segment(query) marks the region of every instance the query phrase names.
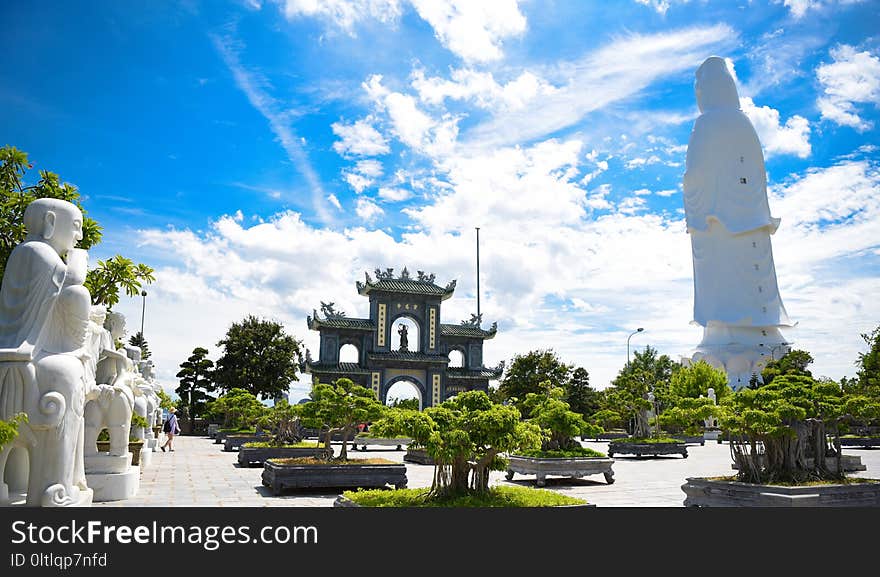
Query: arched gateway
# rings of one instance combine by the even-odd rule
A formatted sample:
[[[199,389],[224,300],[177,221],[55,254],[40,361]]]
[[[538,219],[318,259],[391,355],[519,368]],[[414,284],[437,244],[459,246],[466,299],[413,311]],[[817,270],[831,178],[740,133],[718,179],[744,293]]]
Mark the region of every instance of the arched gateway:
[[[427,275],[421,271],[413,278],[405,267],[399,276],[395,276],[392,269],[375,271],[375,281],[366,273],[364,283],[356,282],[358,293],[370,299],[370,319],[351,318],[333,308],[333,303],[322,303],[320,316],[316,310],[307,319],[309,328],[320,333],[319,359],[315,362],[307,349],[303,370],[311,374],[313,379],[328,383],[344,376],[374,391],[381,402],[385,403],[388,391],[393,384],[400,381],[415,383],[421,394],[421,407],[434,406],[456,393],[471,390],[488,390],[488,380],[500,378],[504,363],[492,368],[483,367],[483,342],[494,337],[497,330],[497,322],[485,331],[477,317],[457,324],[441,324],[441,303],[453,295],[456,282],[451,280],[444,288],[435,284],[433,274]],[[358,363],[340,362],[339,351],[343,343],[354,343],[361,352]],[[463,362],[461,367],[449,367],[449,352],[461,351]]]

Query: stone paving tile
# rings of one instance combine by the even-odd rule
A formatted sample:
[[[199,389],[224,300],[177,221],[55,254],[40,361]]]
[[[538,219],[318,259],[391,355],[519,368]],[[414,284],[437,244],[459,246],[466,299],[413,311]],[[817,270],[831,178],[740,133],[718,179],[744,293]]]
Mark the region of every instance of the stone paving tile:
[[[194,506],[217,507],[330,507],[338,494],[319,491],[272,495],[261,483],[262,467],[241,468],[237,464],[237,452],[223,452],[222,446],[205,437],[177,437],[175,453],[154,453],[151,467],[143,471],[138,495],[131,500],[93,504],[97,507],[175,507]],[[731,473],[729,446],[711,442],[704,446],[689,445],[687,459],[676,456],[651,458],[615,457],[614,470],[615,483],[607,485],[601,475],[574,480],[557,477],[547,478],[547,488],[564,494],[582,498],[601,507],[679,507],[683,505],[684,494],[680,488],[687,477],[711,476]],[[845,453],[860,456],[868,469],[857,476],[880,479],[880,450],[845,448]],[[407,463],[408,487],[429,487],[432,480],[433,466]],[[379,457],[403,463],[404,451],[371,448],[367,451],[349,452],[354,457]],[[511,481],[505,481],[503,472],[491,472],[491,483],[534,486],[534,477],[518,475]],[[608,450],[607,443],[586,442],[582,445],[604,452]]]

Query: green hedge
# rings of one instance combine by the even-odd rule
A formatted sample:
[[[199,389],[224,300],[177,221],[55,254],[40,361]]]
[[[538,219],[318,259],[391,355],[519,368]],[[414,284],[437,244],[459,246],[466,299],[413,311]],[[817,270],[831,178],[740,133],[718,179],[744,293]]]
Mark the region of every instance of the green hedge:
[[[382,489],[349,491],[344,492],[343,496],[364,507],[547,507],[586,504],[584,500],[571,497],[548,490],[523,487],[494,486],[484,495],[469,495],[439,499],[428,497],[428,488],[400,489],[391,491]]]

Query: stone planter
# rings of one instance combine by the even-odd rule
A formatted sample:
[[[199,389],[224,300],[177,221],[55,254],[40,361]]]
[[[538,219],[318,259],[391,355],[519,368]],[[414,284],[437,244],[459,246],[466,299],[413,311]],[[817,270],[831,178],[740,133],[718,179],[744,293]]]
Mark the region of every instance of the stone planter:
[[[333,504],[333,507],[362,507],[362,506],[347,498],[342,495],[339,495]],[[552,508],[593,508],[597,505],[590,503],[575,505],[567,505],[555,507]]]
[[[840,442],[841,446],[850,447],[873,448],[880,447],[880,438],[860,437],[862,438],[840,438]]]
[[[410,444],[413,440],[409,438],[386,438],[374,437],[356,436],[351,442],[351,449],[356,450],[359,445],[362,451],[367,451],[367,445],[374,445],[386,447],[396,447],[396,450],[402,450],[402,446]]]
[[[265,441],[266,437],[262,435],[226,435],[223,442],[224,446],[223,451],[231,451],[238,450],[244,443]]]
[[[717,430],[705,430],[703,433],[703,437],[704,441],[717,441],[720,445],[721,441],[721,431],[716,429]]]
[[[426,465],[435,465],[433,458],[427,453],[425,449],[408,447],[403,459],[404,461],[414,463]]]
[[[407,487],[406,464],[350,464],[346,465],[329,463],[312,465],[300,464],[285,465],[273,460],[266,460],[264,464],[262,479],[263,485],[270,488],[276,496],[286,489],[339,488],[381,488],[391,484],[398,489]]]
[[[541,487],[545,486],[545,478],[549,475],[555,475],[573,478],[580,478],[591,475],[603,474],[607,484],[614,483],[612,467],[613,459],[601,457],[549,458],[511,455],[508,457],[509,463],[506,475],[507,480],[512,480],[515,473],[530,475],[536,475],[536,486]]]
[[[210,438],[215,438],[216,435],[220,428],[219,424],[209,424],[207,427],[207,433]]]
[[[860,456],[848,455],[841,455],[841,465],[845,473],[852,472],[863,471],[867,470],[866,465],[862,464]],[[837,460],[833,457],[826,457],[826,465],[830,472],[836,472],[837,468]],[[811,458],[805,458],[805,464],[807,468],[812,468],[815,460]],[[763,454],[759,457],[759,462],[763,467]],[[732,463],[731,467],[736,470],[738,468],[736,463]]]
[[[250,467],[256,465],[262,466],[267,459],[274,458],[285,458],[308,457],[326,458],[333,455],[327,455],[326,450],[322,447],[315,447],[311,448],[301,447],[251,447],[241,446],[238,453],[238,462],[241,467]]]
[[[687,478],[682,488],[686,495],[684,506],[723,507],[880,507],[880,481],[843,485],[781,486],[752,484],[735,481],[712,480],[705,478]]]
[[[681,454],[683,458],[687,458],[688,454],[685,442],[665,443],[642,443],[626,442],[622,441],[609,443],[608,456],[612,457],[616,454],[632,454],[640,457],[646,455],[656,456],[663,455]]]
[[[144,443],[140,441],[130,441],[128,447],[129,451],[132,455],[131,466],[138,466],[140,462],[140,454]],[[99,453],[109,453],[110,449],[110,441],[96,441],[97,449]]]
[[[705,439],[703,435],[696,435],[692,436],[688,435],[671,435],[671,437],[680,441],[686,444],[698,444],[704,447],[705,443]]]

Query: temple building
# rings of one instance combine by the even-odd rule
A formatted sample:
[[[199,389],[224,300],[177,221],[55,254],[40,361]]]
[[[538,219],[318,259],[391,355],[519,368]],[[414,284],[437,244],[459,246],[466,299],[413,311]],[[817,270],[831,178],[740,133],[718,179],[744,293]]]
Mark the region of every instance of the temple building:
[[[488,390],[489,379],[499,379],[503,370],[503,362],[493,369],[483,366],[483,341],[495,337],[497,322],[484,331],[477,316],[457,324],[441,324],[441,304],[455,292],[455,279],[443,287],[434,283],[435,274],[426,275],[421,271],[413,278],[405,267],[397,278],[390,268],[383,271],[375,269],[375,281],[365,272],[365,282],[356,282],[358,293],[370,299],[369,318],[352,318],[334,309],[333,303],[321,303],[321,315],[316,311],[307,318],[308,328],[320,332],[319,360],[315,361],[307,349],[303,370],[312,375],[313,382],[329,383],[343,376],[374,391],[384,404],[394,383],[405,381],[418,391],[421,408],[433,406],[458,393],[471,390]],[[340,362],[340,352],[347,344],[357,349],[357,362]]]

